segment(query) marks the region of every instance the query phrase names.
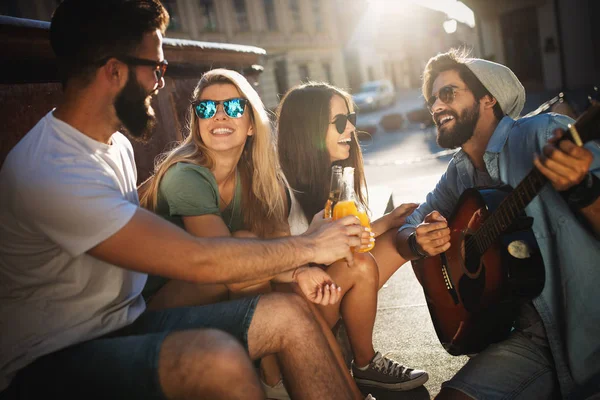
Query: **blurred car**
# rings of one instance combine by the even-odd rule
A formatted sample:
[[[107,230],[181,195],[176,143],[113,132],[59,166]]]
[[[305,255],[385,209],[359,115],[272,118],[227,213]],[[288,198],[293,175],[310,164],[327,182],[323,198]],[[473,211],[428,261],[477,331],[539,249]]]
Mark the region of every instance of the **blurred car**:
[[[395,103],[395,93],[394,88],[391,82],[387,80],[381,80],[377,81],[372,81],[364,83],[361,87],[358,93],[353,95],[353,100],[357,107],[360,111],[373,110],[389,106]]]

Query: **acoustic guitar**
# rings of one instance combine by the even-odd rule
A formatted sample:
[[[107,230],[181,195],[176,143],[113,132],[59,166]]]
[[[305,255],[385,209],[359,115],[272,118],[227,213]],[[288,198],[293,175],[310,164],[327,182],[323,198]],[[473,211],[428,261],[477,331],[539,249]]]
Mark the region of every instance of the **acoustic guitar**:
[[[533,219],[525,215],[524,209],[548,181],[535,167],[513,191],[510,187],[469,189],[462,194],[448,222],[451,233],[451,246],[449,250],[439,255],[413,261],[413,269],[423,289],[437,335],[444,348],[453,355],[478,353],[491,343],[503,340],[509,335],[519,308],[523,303],[536,297],[543,290],[545,277],[543,260],[531,228]],[[600,138],[600,103],[591,100],[591,105],[568,130],[564,137],[581,146],[587,141]]]

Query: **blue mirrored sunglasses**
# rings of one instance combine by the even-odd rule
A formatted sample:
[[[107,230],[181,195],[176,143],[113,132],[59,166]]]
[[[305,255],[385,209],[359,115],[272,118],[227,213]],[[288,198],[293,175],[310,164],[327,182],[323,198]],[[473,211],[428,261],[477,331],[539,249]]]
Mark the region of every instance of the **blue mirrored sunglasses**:
[[[248,100],[243,98],[234,98],[220,101],[210,100],[199,100],[192,102],[192,106],[198,118],[203,119],[209,119],[215,116],[217,112],[217,108],[219,104],[223,105],[224,112],[231,118],[239,118],[243,116]]]

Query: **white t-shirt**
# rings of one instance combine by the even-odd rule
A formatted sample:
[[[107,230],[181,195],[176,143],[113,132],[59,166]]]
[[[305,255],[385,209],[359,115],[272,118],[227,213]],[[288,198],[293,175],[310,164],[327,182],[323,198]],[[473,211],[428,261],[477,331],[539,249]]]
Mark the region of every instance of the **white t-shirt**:
[[[54,117],[51,111],[11,150],[0,171],[0,391],[7,387],[15,373],[41,356],[73,344],[103,335],[133,322],[146,309],[141,293],[148,275],[117,267],[90,256],[86,252],[118,231],[131,219],[139,204],[136,186],[136,170],[132,147],[127,138],[118,132],[112,134],[110,146],[94,140]]]
[[[307,230],[309,226],[309,222],[305,216],[300,204],[296,198],[292,189],[288,185],[288,189],[290,194],[291,205],[290,210],[288,217],[288,223],[290,230],[291,235],[295,236],[303,234]]]

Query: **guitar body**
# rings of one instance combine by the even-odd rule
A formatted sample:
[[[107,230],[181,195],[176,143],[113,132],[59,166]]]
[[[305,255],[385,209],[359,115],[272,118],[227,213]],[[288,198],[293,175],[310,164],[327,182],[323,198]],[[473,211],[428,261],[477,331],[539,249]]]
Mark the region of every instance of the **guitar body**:
[[[451,248],[440,255],[413,261],[414,272],[422,286],[437,335],[444,348],[452,355],[477,353],[491,343],[503,340],[510,332],[520,305],[538,295],[544,287],[545,278],[543,261],[536,241],[531,229],[532,219],[522,214],[480,255],[474,250],[473,241],[467,242],[509,193],[510,188],[470,189],[463,193],[449,221],[451,232]]]

